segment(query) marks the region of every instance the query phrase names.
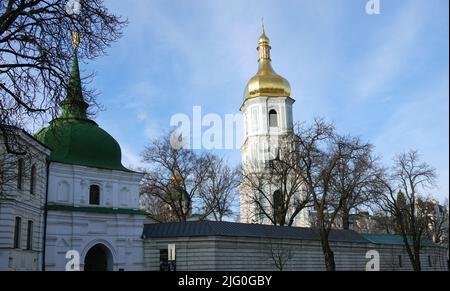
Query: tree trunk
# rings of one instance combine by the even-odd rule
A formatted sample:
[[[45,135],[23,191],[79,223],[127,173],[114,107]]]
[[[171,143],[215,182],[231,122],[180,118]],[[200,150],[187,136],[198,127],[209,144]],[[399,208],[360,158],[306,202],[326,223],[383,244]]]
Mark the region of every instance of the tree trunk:
[[[407,235],[403,233],[402,235],[406,251],[407,251],[410,261],[414,271],[421,271],[420,254],[420,244],[418,247],[414,242],[412,246],[411,245],[408,241],[408,237]]]
[[[342,227],[344,230],[348,230],[350,225],[350,221],[349,223],[350,218],[349,211],[345,210],[343,210],[342,221]]]
[[[421,271],[420,251],[420,245],[418,245],[414,244],[414,263],[413,265],[414,271]]]
[[[321,243],[325,261],[326,271],[335,271],[336,269],[334,257],[334,252],[331,250],[328,239],[328,234],[323,231],[321,231]]]
[[[414,271],[421,271],[421,266],[420,257],[418,256],[416,257],[415,255],[413,267]]]

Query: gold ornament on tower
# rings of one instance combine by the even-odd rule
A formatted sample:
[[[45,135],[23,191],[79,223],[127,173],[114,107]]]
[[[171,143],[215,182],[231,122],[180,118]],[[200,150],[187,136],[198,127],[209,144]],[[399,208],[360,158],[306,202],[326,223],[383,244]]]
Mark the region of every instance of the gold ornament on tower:
[[[277,97],[290,97],[291,89],[289,82],[281,76],[276,73],[272,67],[270,53],[271,48],[270,44],[270,40],[265,33],[264,22],[262,25],[262,33],[258,41],[258,46],[257,48],[259,57],[258,58],[259,66],[257,74],[249,80],[249,81],[244,92],[244,100],[260,96]]]
[[[76,50],[78,48],[80,41],[80,36],[78,32],[74,31],[72,33],[72,40],[73,48]]]

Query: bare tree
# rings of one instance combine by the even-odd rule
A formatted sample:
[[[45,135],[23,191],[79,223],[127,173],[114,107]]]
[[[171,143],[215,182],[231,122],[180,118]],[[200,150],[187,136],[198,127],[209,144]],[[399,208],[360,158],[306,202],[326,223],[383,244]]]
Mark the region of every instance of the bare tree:
[[[327,271],[335,271],[335,265],[334,254],[329,244],[329,233],[336,217],[341,208],[341,204],[338,198],[332,193],[333,173],[340,159],[340,154],[332,149],[335,138],[334,126],[317,118],[312,126],[308,126],[301,124],[297,126],[298,148],[302,179],[307,191],[311,196],[314,209],[314,214],[316,221],[315,225],[318,227]]]
[[[153,140],[143,153],[143,161],[149,164],[141,189],[141,200],[153,219],[160,222],[177,221],[185,221],[195,213],[200,220],[210,217],[219,221],[233,214],[232,207],[239,179],[239,170],[230,168],[223,159],[211,154],[199,154],[189,149],[184,148],[178,144],[174,144],[173,134],[164,137]]]
[[[145,209],[148,214],[150,219],[156,222],[161,223],[174,222],[178,222],[179,220],[170,206],[160,198],[156,196],[150,195],[140,195],[140,204],[143,209]]]
[[[172,145],[170,136],[154,139],[143,153],[143,161],[149,164],[150,168],[146,174],[141,189],[141,195],[149,195],[157,198],[157,200],[162,202],[168,207],[173,218],[178,221],[185,221],[192,215],[193,205],[196,199],[199,199],[200,186],[206,181],[209,172],[208,161],[204,156],[195,154],[192,150],[174,147]],[[203,218],[207,217],[212,211],[208,209],[200,215]]]
[[[350,221],[350,215],[352,211],[359,212],[362,206],[369,206],[372,201],[374,201],[377,186],[376,179],[378,173],[377,160],[372,153],[373,149],[373,145],[367,143],[363,143],[360,139],[348,136],[340,138],[340,142],[346,147],[346,153],[339,158],[339,161],[333,172],[334,190],[342,199],[342,207],[340,217],[343,229],[349,229]]]
[[[18,165],[19,163],[18,156],[24,157],[26,155],[26,151],[23,150],[24,146],[25,145],[21,144],[16,133],[11,126],[5,127],[5,131],[7,131],[9,140],[5,139],[4,135],[0,135],[0,198],[5,194],[8,188],[12,188],[18,178]],[[21,152],[18,154],[12,152],[16,152],[14,151]],[[24,164],[23,162],[20,163]]]
[[[211,212],[210,217],[217,221],[223,221],[224,218],[229,217],[233,215],[233,204],[237,195],[237,189],[240,179],[240,170],[237,168],[232,168],[226,164],[225,160],[216,156],[208,153],[205,157],[208,167],[205,181],[200,185],[199,192],[200,199],[201,199],[204,206],[203,213]]]
[[[121,32],[126,22],[119,17],[109,13],[102,0],[1,0],[0,5],[0,133],[6,142],[7,151],[11,151],[13,147],[9,146],[8,131],[4,125],[15,125],[21,127],[27,122],[34,122],[45,119],[49,115],[56,117],[61,100],[65,96],[65,92],[69,82],[71,61],[73,53],[70,34],[75,31],[79,33],[83,39],[78,49],[78,55],[82,58],[92,59],[104,53],[107,47],[121,36]],[[95,103],[94,95],[89,90],[85,90],[85,97],[89,97],[89,103]]]
[[[4,130],[8,132],[8,140],[5,140],[4,136],[0,134],[0,199],[7,193],[21,187],[20,185],[28,176],[31,171],[33,163],[32,161],[39,159],[38,153],[32,150],[28,150],[29,146],[22,136],[26,134],[22,130],[11,126],[4,126]]]
[[[379,177],[379,181],[384,187],[383,193],[378,201],[380,206],[384,211],[389,213],[395,218],[395,222],[403,239],[404,244],[414,270],[421,271],[420,254],[423,239],[430,222],[430,216],[424,205],[425,200],[422,192],[434,185],[436,176],[435,170],[425,163],[420,161],[419,156],[417,151],[410,151],[406,153],[400,154],[395,158],[394,165],[389,172]]]
[[[272,266],[274,266],[277,270],[281,271],[285,270],[286,265],[291,261],[293,257],[293,253],[292,249],[281,241],[276,241],[270,238],[269,241],[263,244],[263,248],[262,250],[267,256],[270,260]]]
[[[442,205],[438,205],[439,209],[437,210],[439,211],[434,217],[432,230],[433,228],[433,236],[434,242],[440,244],[444,245],[448,245],[449,241],[449,205],[448,198],[445,203]]]
[[[288,146],[280,146],[277,156],[262,167],[257,161],[244,165],[242,170],[243,176],[241,184],[241,190],[247,194],[247,199],[244,206],[253,211],[251,214],[253,217],[269,221],[272,225],[284,225],[291,226],[304,208],[305,210],[310,200],[310,196],[304,190],[300,167],[298,151],[295,149],[296,137],[292,135],[284,138],[282,143]]]
[[[373,214],[374,225],[375,223],[374,228],[371,232],[377,233],[381,233],[392,234],[398,233],[397,228],[395,223],[395,219],[390,213],[379,210],[375,210],[377,211]]]
[[[444,244],[448,243],[448,229],[449,225],[448,204],[448,200],[443,204],[445,205],[440,205],[439,202],[430,198],[420,202],[418,206],[421,211],[428,216],[429,224],[426,230],[426,234],[428,239],[438,244]]]
[[[317,118],[311,126],[306,126],[303,124],[298,125],[297,132],[298,149],[302,180],[307,192],[311,197],[314,210],[313,215],[316,221],[312,224],[318,228],[327,271],[334,271],[336,268],[334,254],[329,243],[329,236],[331,229],[335,226],[337,217],[342,211],[344,204],[351,205],[355,205],[352,195],[359,197],[360,193],[356,194],[352,191],[345,189],[345,191],[337,186],[345,185],[345,183],[339,183],[339,179],[349,175],[340,173],[346,165],[358,163],[355,161],[367,152],[370,145],[354,141],[354,139],[337,135],[333,125]],[[358,181],[365,181],[365,178]]]

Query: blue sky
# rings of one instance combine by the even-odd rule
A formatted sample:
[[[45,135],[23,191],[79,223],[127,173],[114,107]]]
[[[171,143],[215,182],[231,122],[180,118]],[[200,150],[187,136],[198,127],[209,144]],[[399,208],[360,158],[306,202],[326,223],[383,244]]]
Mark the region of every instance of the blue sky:
[[[448,0],[442,0],[381,0],[381,15],[369,15],[365,13],[366,0],[285,0],[281,1],[217,0],[129,0],[104,2],[113,12],[127,17],[130,23],[124,32],[124,36],[108,50],[108,55],[83,65],[84,73],[96,72],[96,77],[92,85],[100,94],[98,100],[106,109],[97,115],[96,121],[116,138],[122,146],[124,165],[141,167],[140,154],[149,140],[169,131],[169,122],[172,115],[178,113],[192,114],[192,106],[201,105],[203,113],[236,114],[242,102],[244,86],[257,69],[256,43],[261,31],[260,24],[262,15],[265,20],[266,32],[271,40],[273,65],[276,71],[290,81],[294,100],[294,120],[299,121],[310,121],[315,117],[323,117],[336,123],[339,132],[357,135],[375,144],[377,152],[388,165],[396,153],[418,148],[423,159],[438,170],[438,188],[432,192],[442,199],[448,197],[449,183],[449,61]],[[226,150],[219,152],[234,164],[240,161],[239,150]]]

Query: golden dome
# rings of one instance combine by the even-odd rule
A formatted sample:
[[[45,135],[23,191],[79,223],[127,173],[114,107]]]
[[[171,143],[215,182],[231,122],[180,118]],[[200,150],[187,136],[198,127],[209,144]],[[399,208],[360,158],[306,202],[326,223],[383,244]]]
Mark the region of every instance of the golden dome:
[[[260,96],[279,97],[290,97],[291,89],[289,82],[274,71],[271,65],[270,50],[270,41],[263,29],[263,32],[259,39],[258,44],[259,60],[258,58],[259,66],[257,74],[249,80],[244,93],[244,99],[248,99]]]

